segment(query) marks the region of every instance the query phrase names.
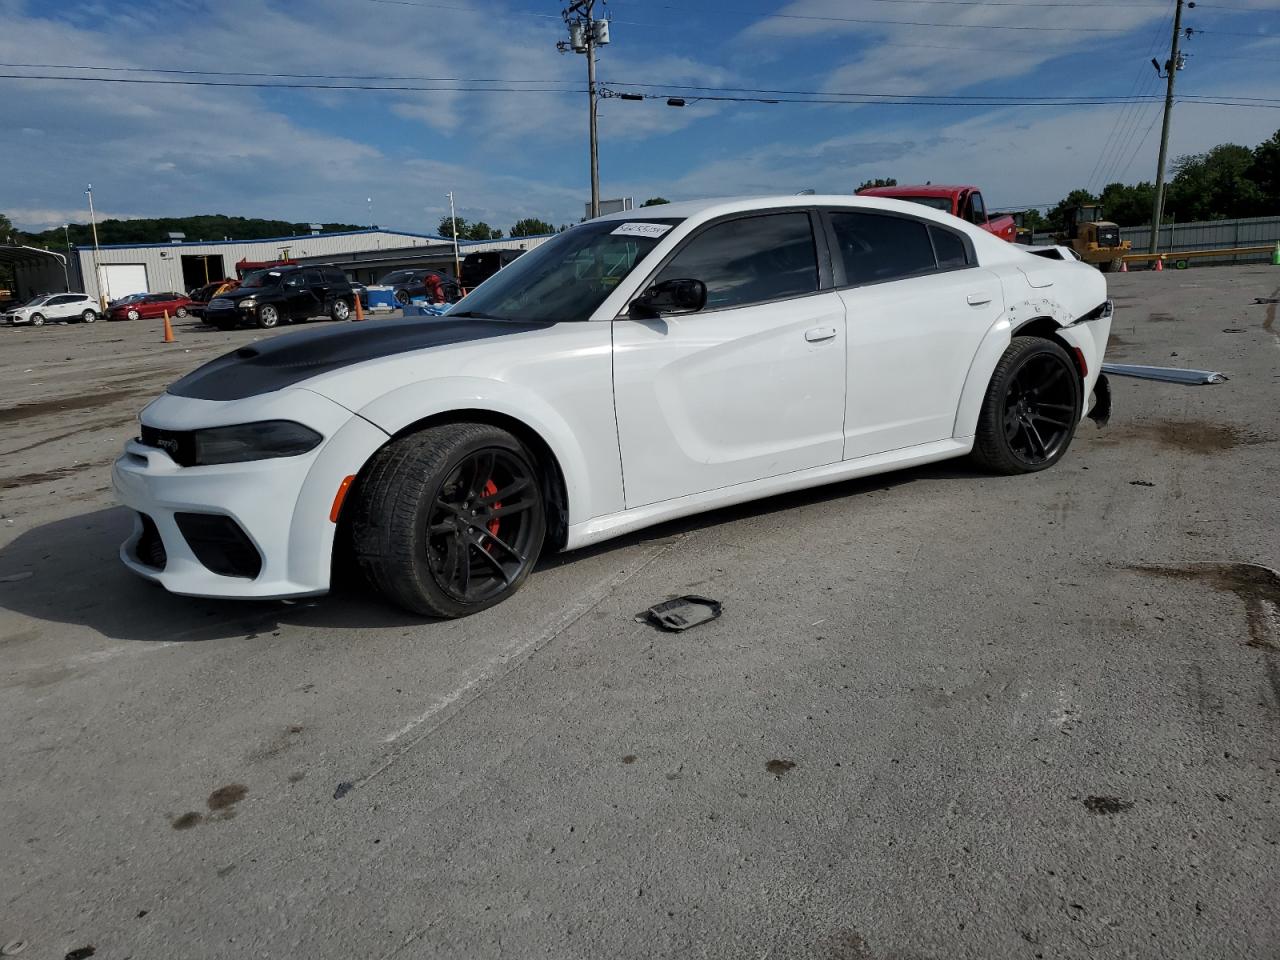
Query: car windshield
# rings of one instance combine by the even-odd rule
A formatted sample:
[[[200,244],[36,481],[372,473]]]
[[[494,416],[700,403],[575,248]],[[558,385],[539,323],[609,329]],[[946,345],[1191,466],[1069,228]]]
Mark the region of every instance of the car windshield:
[[[25,307],[31,307],[38,306],[46,302],[50,298],[49,295],[38,295],[21,305]]]
[[[950,212],[952,208],[952,201],[950,197],[918,196],[899,196],[891,199],[899,199],[927,206],[945,212]]]
[[[240,286],[247,288],[258,288],[274,286],[279,284],[282,275],[277,271],[265,270],[247,272]]]
[[[671,218],[654,218],[641,221],[616,220],[596,221],[576,226],[523,255],[485,282],[459,304],[458,314],[537,322],[586,321],[610,293],[680,220]]]

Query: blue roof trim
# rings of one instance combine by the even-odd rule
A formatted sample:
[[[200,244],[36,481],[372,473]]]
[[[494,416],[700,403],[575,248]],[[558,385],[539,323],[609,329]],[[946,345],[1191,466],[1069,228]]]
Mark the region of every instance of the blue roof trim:
[[[384,234],[442,241],[452,243],[451,239],[431,234],[377,228],[365,230],[264,238],[245,240],[203,241],[190,241],[155,243],[119,244],[101,244],[99,249],[132,249],[165,248],[199,246],[222,246],[311,240],[336,237]],[[90,249],[89,245],[81,245],[76,249]]]

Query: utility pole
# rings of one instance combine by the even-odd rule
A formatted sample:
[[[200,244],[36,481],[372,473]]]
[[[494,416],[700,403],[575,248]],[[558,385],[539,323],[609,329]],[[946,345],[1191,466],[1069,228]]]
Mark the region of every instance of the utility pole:
[[[452,223],[452,229],[455,260],[455,281],[461,290],[462,279],[461,276],[460,265],[457,222],[454,199],[454,195],[452,191],[447,194],[450,204],[450,215]]]
[[[64,223],[63,227],[64,231],[64,238],[66,246],[66,256],[63,260],[64,280],[65,292],[70,292],[68,268],[69,257],[71,252],[71,247],[69,237],[68,224]]]
[[[586,55],[588,72],[590,176],[591,192],[590,216],[594,218],[599,215],[600,192],[599,187],[597,115],[599,98],[596,77],[596,48],[610,43],[609,20],[597,20],[593,17],[596,0],[572,0],[568,7],[561,11],[569,31],[569,41],[558,41],[557,48],[562,52],[569,50]]]
[[[96,217],[93,204],[92,185],[88,184],[85,192],[88,198],[94,245],[94,261],[95,281],[98,291],[98,298],[101,311],[105,316],[107,308],[107,299],[109,295],[109,286],[105,285],[100,264],[100,251],[96,223]]]
[[[1177,0],[1172,36],[1170,57],[1164,65],[1165,74],[1160,74],[1160,64],[1153,59],[1158,75],[1167,75],[1167,87],[1153,205],[1150,253],[1157,253],[1164,200],[1165,172],[1176,76],[1178,70],[1183,69],[1184,63],[1179,47],[1181,36],[1181,22],[1184,0]],[[1195,6],[1193,1],[1190,6]]]

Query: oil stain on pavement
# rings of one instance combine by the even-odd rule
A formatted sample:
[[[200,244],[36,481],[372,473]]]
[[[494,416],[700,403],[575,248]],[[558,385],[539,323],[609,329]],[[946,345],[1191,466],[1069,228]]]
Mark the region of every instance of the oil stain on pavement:
[[[174,830],[185,830],[190,829],[202,823],[230,820],[237,814],[234,808],[248,793],[247,787],[241,784],[230,784],[214,790],[207,799],[206,804],[210,813],[205,815],[195,811],[191,811],[171,820],[171,824]]]
[[[1276,635],[1275,620],[1280,609],[1280,574],[1265,566],[1249,563],[1233,562],[1229,563],[1192,563],[1180,565],[1139,565],[1129,568],[1139,573],[1182,581],[1199,582],[1217,591],[1234,593],[1245,604],[1250,636],[1249,646],[1280,651],[1280,636]]]

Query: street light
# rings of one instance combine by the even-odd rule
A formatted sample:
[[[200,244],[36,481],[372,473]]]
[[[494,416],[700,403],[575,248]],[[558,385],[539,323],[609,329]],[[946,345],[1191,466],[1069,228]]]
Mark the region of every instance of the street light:
[[[104,283],[105,279],[101,271],[99,242],[96,227],[96,217],[93,203],[92,184],[89,183],[85,192],[88,198],[94,245],[94,258],[95,280],[98,290],[98,298],[102,313],[106,314],[107,300],[110,294],[109,285]]]
[[[68,268],[68,262],[71,251],[71,247],[69,239],[68,224],[64,223],[63,227],[64,231],[64,238],[66,246],[66,256],[63,261],[64,281],[65,292],[70,292]]]

